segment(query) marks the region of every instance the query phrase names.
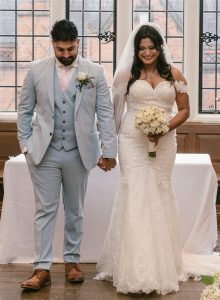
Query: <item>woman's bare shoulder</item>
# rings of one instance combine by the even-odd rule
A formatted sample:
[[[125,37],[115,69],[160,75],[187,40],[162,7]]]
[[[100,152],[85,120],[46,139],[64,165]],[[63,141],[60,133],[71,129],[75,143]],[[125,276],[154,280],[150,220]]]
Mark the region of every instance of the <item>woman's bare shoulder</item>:
[[[187,82],[182,72],[177,68],[173,66],[172,65],[171,70],[172,74],[174,78],[174,81],[180,82],[184,82],[186,84]]]

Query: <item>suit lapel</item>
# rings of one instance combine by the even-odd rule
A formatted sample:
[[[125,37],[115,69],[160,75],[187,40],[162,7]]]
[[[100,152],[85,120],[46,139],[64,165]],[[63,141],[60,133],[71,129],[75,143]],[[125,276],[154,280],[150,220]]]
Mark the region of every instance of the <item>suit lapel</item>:
[[[54,80],[55,64],[55,57],[53,57],[49,62],[47,66],[46,81],[47,81],[48,93],[49,100],[53,111],[54,111]]]
[[[79,56],[78,71],[77,78],[80,73],[81,72],[88,73],[89,65],[86,60],[80,57]],[[81,90],[81,92],[79,88],[77,88],[76,96],[75,109],[75,116],[76,114],[78,109],[81,101],[82,100],[83,92],[85,87],[83,86]]]

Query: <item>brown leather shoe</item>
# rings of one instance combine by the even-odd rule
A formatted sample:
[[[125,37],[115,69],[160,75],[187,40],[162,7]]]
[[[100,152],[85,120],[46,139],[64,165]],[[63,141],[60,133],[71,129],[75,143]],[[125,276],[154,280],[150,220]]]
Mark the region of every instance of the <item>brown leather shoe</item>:
[[[50,276],[50,272],[48,270],[42,269],[35,269],[32,276],[25,281],[21,284],[21,288],[23,288],[37,290],[41,289],[41,288],[50,284],[51,284]]]
[[[65,263],[66,280],[69,282],[83,282],[84,280],[84,276],[80,268],[78,263]]]

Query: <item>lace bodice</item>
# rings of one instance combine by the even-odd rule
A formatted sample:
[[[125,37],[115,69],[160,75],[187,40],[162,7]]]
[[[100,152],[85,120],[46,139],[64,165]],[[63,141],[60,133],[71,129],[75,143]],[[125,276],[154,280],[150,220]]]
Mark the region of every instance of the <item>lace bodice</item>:
[[[186,92],[186,84],[181,87],[179,82],[172,83],[166,80],[162,81],[154,88],[145,80],[137,80],[131,85],[129,94],[126,99],[128,112],[130,112],[138,110],[143,109],[146,105],[151,104],[157,105],[165,109],[168,113],[172,113],[172,108],[174,104],[176,95],[176,91],[181,92]],[[184,91],[183,86],[185,89]]]

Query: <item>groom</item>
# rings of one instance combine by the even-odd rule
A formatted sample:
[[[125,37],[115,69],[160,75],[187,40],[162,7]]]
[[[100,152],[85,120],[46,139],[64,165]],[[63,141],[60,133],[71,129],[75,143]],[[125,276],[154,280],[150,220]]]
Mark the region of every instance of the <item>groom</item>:
[[[81,282],[85,280],[79,265],[80,255],[80,246],[83,230],[83,211],[87,182],[90,170],[97,165],[105,171],[109,171],[116,166],[116,133],[111,100],[108,85],[102,67],[78,56],[79,43],[77,27],[69,20],[62,20],[55,23],[51,31],[52,43],[55,55],[32,63],[23,85],[20,102],[18,108],[18,137],[21,149],[26,158],[34,189],[36,208],[34,224],[35,234],[35,252],[34,271],[32,276],[21,284],[21,288],[38,289],[50,284],[50,270],[52,263],[52,242],[60,197],[61,185],[65,213],[64,246],[63,255],[65,263],[66,280],[70,282]],[[100,142],[97,130],[96,116],[100,133]],[[102,152],[100,154],[100,144]]]

